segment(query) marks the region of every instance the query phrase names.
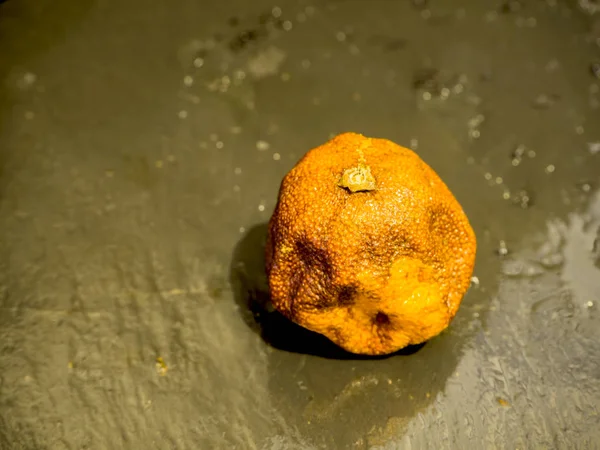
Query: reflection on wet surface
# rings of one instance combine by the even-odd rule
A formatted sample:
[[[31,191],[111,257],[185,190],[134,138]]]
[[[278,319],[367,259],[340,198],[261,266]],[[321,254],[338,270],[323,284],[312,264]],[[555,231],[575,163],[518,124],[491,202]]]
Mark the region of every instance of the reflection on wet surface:
[[[600,258],[600,81],[598,77],[600,25],[596,2],[538,1],[534,2],[414,1],[243,2],[231,0],[205,8],[192,1],[114,4],[58,1],[0,2],[0,77],[0,319],[0,448],[255,448],[259,449],[534,448],[593,448],[598,443]],[[358,358],[285,321],[269,307],[262,264],[265,229],[282,177],[305,151],[344,130],[390,139],[415,150],[447,183],[466,210],[479,239],[478,257],[472,285],[450,329],[420,348],[385,358]]]

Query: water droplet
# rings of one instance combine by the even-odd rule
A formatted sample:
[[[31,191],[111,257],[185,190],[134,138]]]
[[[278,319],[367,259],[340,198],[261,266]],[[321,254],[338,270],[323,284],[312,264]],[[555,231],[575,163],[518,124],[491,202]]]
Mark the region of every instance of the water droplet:
[[[516,166],[520,164],[524,155],[526,151],[526,147],[522,144],[520,144],[513,150],[512,155],[512,166]]]
[[[28,85],[30,85],[36,82],[37,78],[37,77],[34,73],[28,72],[24,74],[23,79],[24,83]]]
[[[469,136],[474,139],[478,139],[479,138],[481,134],[479,130],[475,129],[476,130],[470,130],[469,132]]]
[[[273,159],[276,161],[280,160],[281,157],[279,153],[274,153],[273,155]]]
[[[541,94],[536,97],[536,98],[533,103],[533,107],[540,109],[545,109],[549,108],[556,102],[557,98],[557,96],[545,94]]]
[[[185,110],[181,110],[180,112],[179,110],[178,117],[181,119],[186,119],[188,116],[188,112]]]
[[[526,209],[532,206],[532,197],[530,193],[526,190],[522,189],[513,196],[513,202],[517,205],[524,209]]]
[[[241,81],[245,79],[246,77],[246,72],[240,69],[239,69],[234,72],[234,76],[236,80]]]
[[[282,9],[280,7],[276,6],[272,8],[271,15],[275,18],[277,18],[281,17],[282,13]]]
[[[240,167],[236,167],[234,170],[234,172],[236,175],[240,175],[242,173],[242,169]]]
[[[504,240],[500,240],[499,243],[499,245],[496,251],[499,256],[506,256],[509,252],[505,241]]]
[[[204,64],[204,59],[200,57],[198,57],[194,59],[193,64],[196,68],[201,68]]]
[[[37,80],[37,75],[31,72],[27,72],[25,73],[24,73],[21,79],[17,81],[17,84],[19,88],[23,89],[27,89],[31,87]]]
[[[552,59],[546,64],[545,68],[547,72],[553,72],[559,68],[560,64],[558,60],[554,59]]]
[[[479,114],[469,120],[468,124],[469,128],[476,128],[480,126],[485,120],[485,116],[483,114]]]
[[[545,172],[549,174],[554,172],[555,171],[555,167],[552,163],[545,168]]]
[[[261,151],[265,151],[269,149],[270,148],[270,144],[267,142],[263,140],[260,140],[256,142],[256,146],[257,150]]]
[[[192,86],[194,81],[192,76],[188,75],[186,75],[183,80],[183,84],[188,87]]]
[[[265,210],[265,206],[262,204],[261,203],[258,207],[258,209],[261,213],[262,212]]]
[[[593,155],[600,153],[600,141],[595,141],[597,142],[591,142],[587,144],[588,146],[588,151]]]
[[[356,55],[360,54],[360,48],[353,44],[349,46],[349,50],[352,55]]]

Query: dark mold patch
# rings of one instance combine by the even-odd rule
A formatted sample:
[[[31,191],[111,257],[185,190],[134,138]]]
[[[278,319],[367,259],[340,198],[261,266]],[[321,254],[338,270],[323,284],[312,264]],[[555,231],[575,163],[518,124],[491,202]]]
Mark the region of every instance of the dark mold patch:
[[[343,285],[339,290],[337,299],[340,306],[349,306],[354,304],[355,298],[357,291],[356,287],[351,285]]]
[[[381,326],[385,326],[390,324],[391,322],[389,315],[381,311],[378,311],[374,318],[374,322],[378,325]]]

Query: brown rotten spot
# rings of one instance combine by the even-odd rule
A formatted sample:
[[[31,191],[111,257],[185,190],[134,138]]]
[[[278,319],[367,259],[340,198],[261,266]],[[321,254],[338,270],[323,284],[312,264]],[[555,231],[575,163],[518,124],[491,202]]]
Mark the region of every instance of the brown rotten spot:
[[[377,355],[392,353],[408,345],[421,343],[437,335],[448,326],[469,286],[475,259],[476,239],[468,220],[456,199],[435,172],[413,152],[384,139],[372,139],[353,133],[344,133],[307,153],[283,179],[276,208],[270,221],[266,253],[267,269],[273,306],[288,318],[306,328],[324,335],[348,352]]]

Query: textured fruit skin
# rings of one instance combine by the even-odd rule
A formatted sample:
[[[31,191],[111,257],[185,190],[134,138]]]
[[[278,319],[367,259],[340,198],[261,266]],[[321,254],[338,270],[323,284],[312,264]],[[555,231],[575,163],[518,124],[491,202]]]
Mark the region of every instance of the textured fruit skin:
[[[266,267],[273,306],[285,316],[303,327],[322,334],[347,351],[357,354],[380,355],[392,353],[408,345],[422,343],[442,332],[454,317],[469,286],[476,255],[476,236],[462,208],[438,175],[412,151],[385,139],[374,139],[353,133],[343,133],[324,144],[309,151],[284,178],[281,184],[277,204],[270,221],[266,249]],[[339,184],[346,170],[362,165],[367,166],[375,180],[375,189],[355,193]]]

